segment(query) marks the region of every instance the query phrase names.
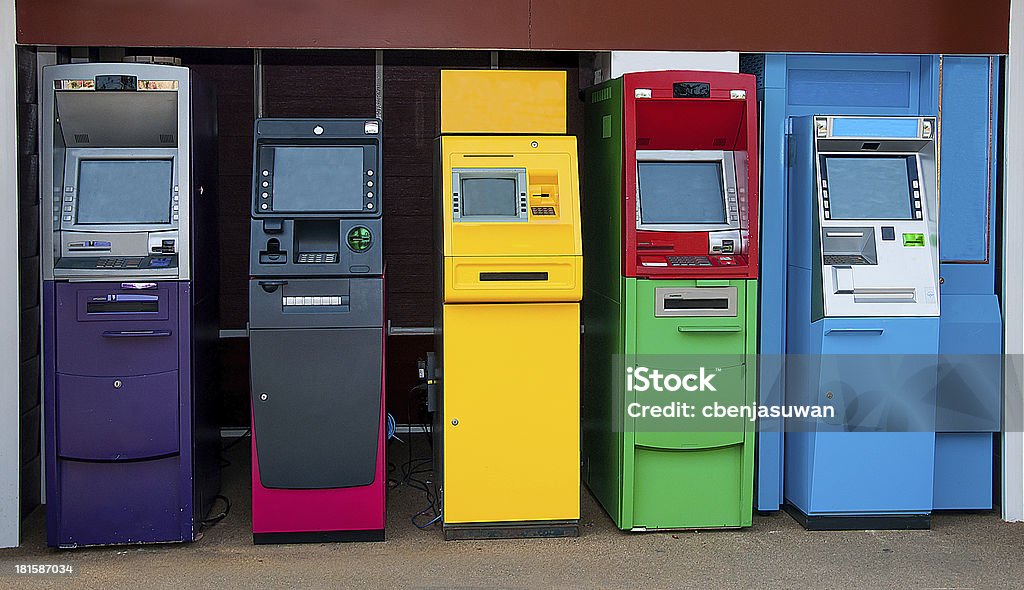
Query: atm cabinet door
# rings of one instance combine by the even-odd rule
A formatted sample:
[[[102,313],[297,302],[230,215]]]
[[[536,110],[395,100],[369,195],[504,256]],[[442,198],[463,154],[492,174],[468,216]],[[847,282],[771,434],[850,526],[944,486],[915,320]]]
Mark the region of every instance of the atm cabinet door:
[[[362,486],[374,483],[381,417],[382,381],[382,330],[378,328],[353,329],[286,329],[252,330],[250,336],[251,371],[255,441],[260,479],[264,487],[284,489],[323,489]]]
[[[580,518],[579,379],[579,305],[575,303],[547,304],[462,304],[445,306],[443,332],[444,344],[443,403],[444,425],[443,471],[444,516],[446,524],[568,520]]]

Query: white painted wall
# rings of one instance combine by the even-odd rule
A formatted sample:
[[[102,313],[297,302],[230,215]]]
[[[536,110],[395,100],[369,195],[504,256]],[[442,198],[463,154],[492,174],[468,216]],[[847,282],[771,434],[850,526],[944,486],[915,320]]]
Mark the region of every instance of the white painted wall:
[[[1004,411],[1006,430],[1003,439],[1002,513],[1004,519],[1010,521],[1024,521],[1024,435],[1021,431],[1024,424],[1024,324],[1024,258],[1020,254],[1024,249],[1024,168],[1020,165],[1024,158],[1024,0],[1011,0],[1010,39],[1007,78],[1004,155],[1004,233],[1003,254],[1004,272],[1003,293],[1005,370],[1005,407]]]
[[[19,280],[18,255],[17,122],[15,35],[15,0],[0,0],[0,251],[7,253],[0,257],[0,547],[13,547],[19,545],[20,529],[19,360]]]
[[[692,52],[670,51],[614,51],[597,53],[595,60],[595,84],[633,72],[667,70],[693,70],[735,72],[739,72],[739,52]]]

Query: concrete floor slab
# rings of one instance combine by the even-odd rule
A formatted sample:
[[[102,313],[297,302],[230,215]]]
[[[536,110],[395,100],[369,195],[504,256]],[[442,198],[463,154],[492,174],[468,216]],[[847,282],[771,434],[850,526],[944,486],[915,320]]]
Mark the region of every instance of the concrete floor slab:
[[[618,531],[589,494],[584,490],[582,535],[573,539],[501,540],[444,542],[439,527],[419,531],[409,518],[424,505],[423,492],[404,486],[391,490],[388,500],[388,540],[382,543],[257,546],[251,545],[247,444],[229,450],[223,493],[232,499],[232,511],[222,522],[208,528],[200,541],[190,544],[53,550],[45,547],[43,510],[38,510],[25,522],[22,548],[0,550],[0,588],[293,588],[387,587],[418,588],[937,588],[1019,588],[1024,586],[1024,524],[1003,523],[996,512],[936,514],[931,531],[806,532],[785,513],[754,517],[754,526],[747,530],[667,533],[630,533]],[[18,578],[9,574],[14,563],[73,563],[78,573],[68,578]],[[392,462],[405,461],[406,447],[392,440]]]

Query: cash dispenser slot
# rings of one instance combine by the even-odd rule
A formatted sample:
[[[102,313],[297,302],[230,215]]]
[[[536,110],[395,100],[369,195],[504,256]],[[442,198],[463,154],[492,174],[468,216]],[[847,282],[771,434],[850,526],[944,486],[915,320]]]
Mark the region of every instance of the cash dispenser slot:
[[[729,304],[728,300],[723,298],[717,299],[710,298],[696,299],[668,298],[663,302],[667,311],[676,310],[713,309],[728,309]]]
[[[87,314],[132,313],[157,313],[159,309],[159,296],[155,295],[120,294],[108,294],[110,295],[92,297],[86,304]]]
[[[858,303],[912,303],[916,302],[916,289],[912,288],[876,289],[857,289],[853,289],[854,301]]]
[[[303,264],[329,264],[338,262],[340,239],[339,224],[337,220],[296,220],[294,224],[295,246],[297,253],[296,262]]]
[[[870,227],[852,227],[848,228],[825,229],[822,244],[822,254],[824,264],[833,266],[840,265],[848,266],[857,265],[878,265],[874,228]]]
[[[84,240],[82,241],[69,242],[67,248],[69,252],[107,252],[111,251],[111,241],[104,241]]]
[[[520,271],[518,272],[480,272],[479,276],[481,281],[548,281],[548,272],[534,272]]]
[[[680,287],[676,288],[655,288],[656,304],[655,317],[735,317],[737,313],[737,291],[735,287]]]

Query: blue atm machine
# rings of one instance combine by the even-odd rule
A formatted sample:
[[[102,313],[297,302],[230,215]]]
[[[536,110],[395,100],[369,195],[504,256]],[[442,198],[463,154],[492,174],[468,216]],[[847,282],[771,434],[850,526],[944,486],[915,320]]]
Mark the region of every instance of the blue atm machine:
[[[938,378],[939,298],[936,147],[934,118],[810,116],[793,119],[790,156],[787,292],[786,402],[835,407],[836,418],[786,424],[784,497],[792,514],[808,528],[928,528],[932,506],[935,439],[934,424],[934,394]]]
[[[995,229],[998,103],[1001,90],[999,57],[922,55],[918,56],[745,54],[741,59],[741,71],[756,74],[762,111],[763,162],[761,267],[760,402],[768,405],[793,401],[783,364],[788,342],[786,272],[790,255],[786,236],[794,215],[788,207],[787,162],[792,149],[794,118],[819,114],[905,117],[938,116],[939,215],[940,313],[932,509],[984,509],[992,507],[994,433],[1000,431],[1001,385],[999,381],[1002,325],[997,290]],[[776,511],[785,501],[783,475],[786,465],[785,426],[780,418],[761,422],[758,444],[757,510]]]

